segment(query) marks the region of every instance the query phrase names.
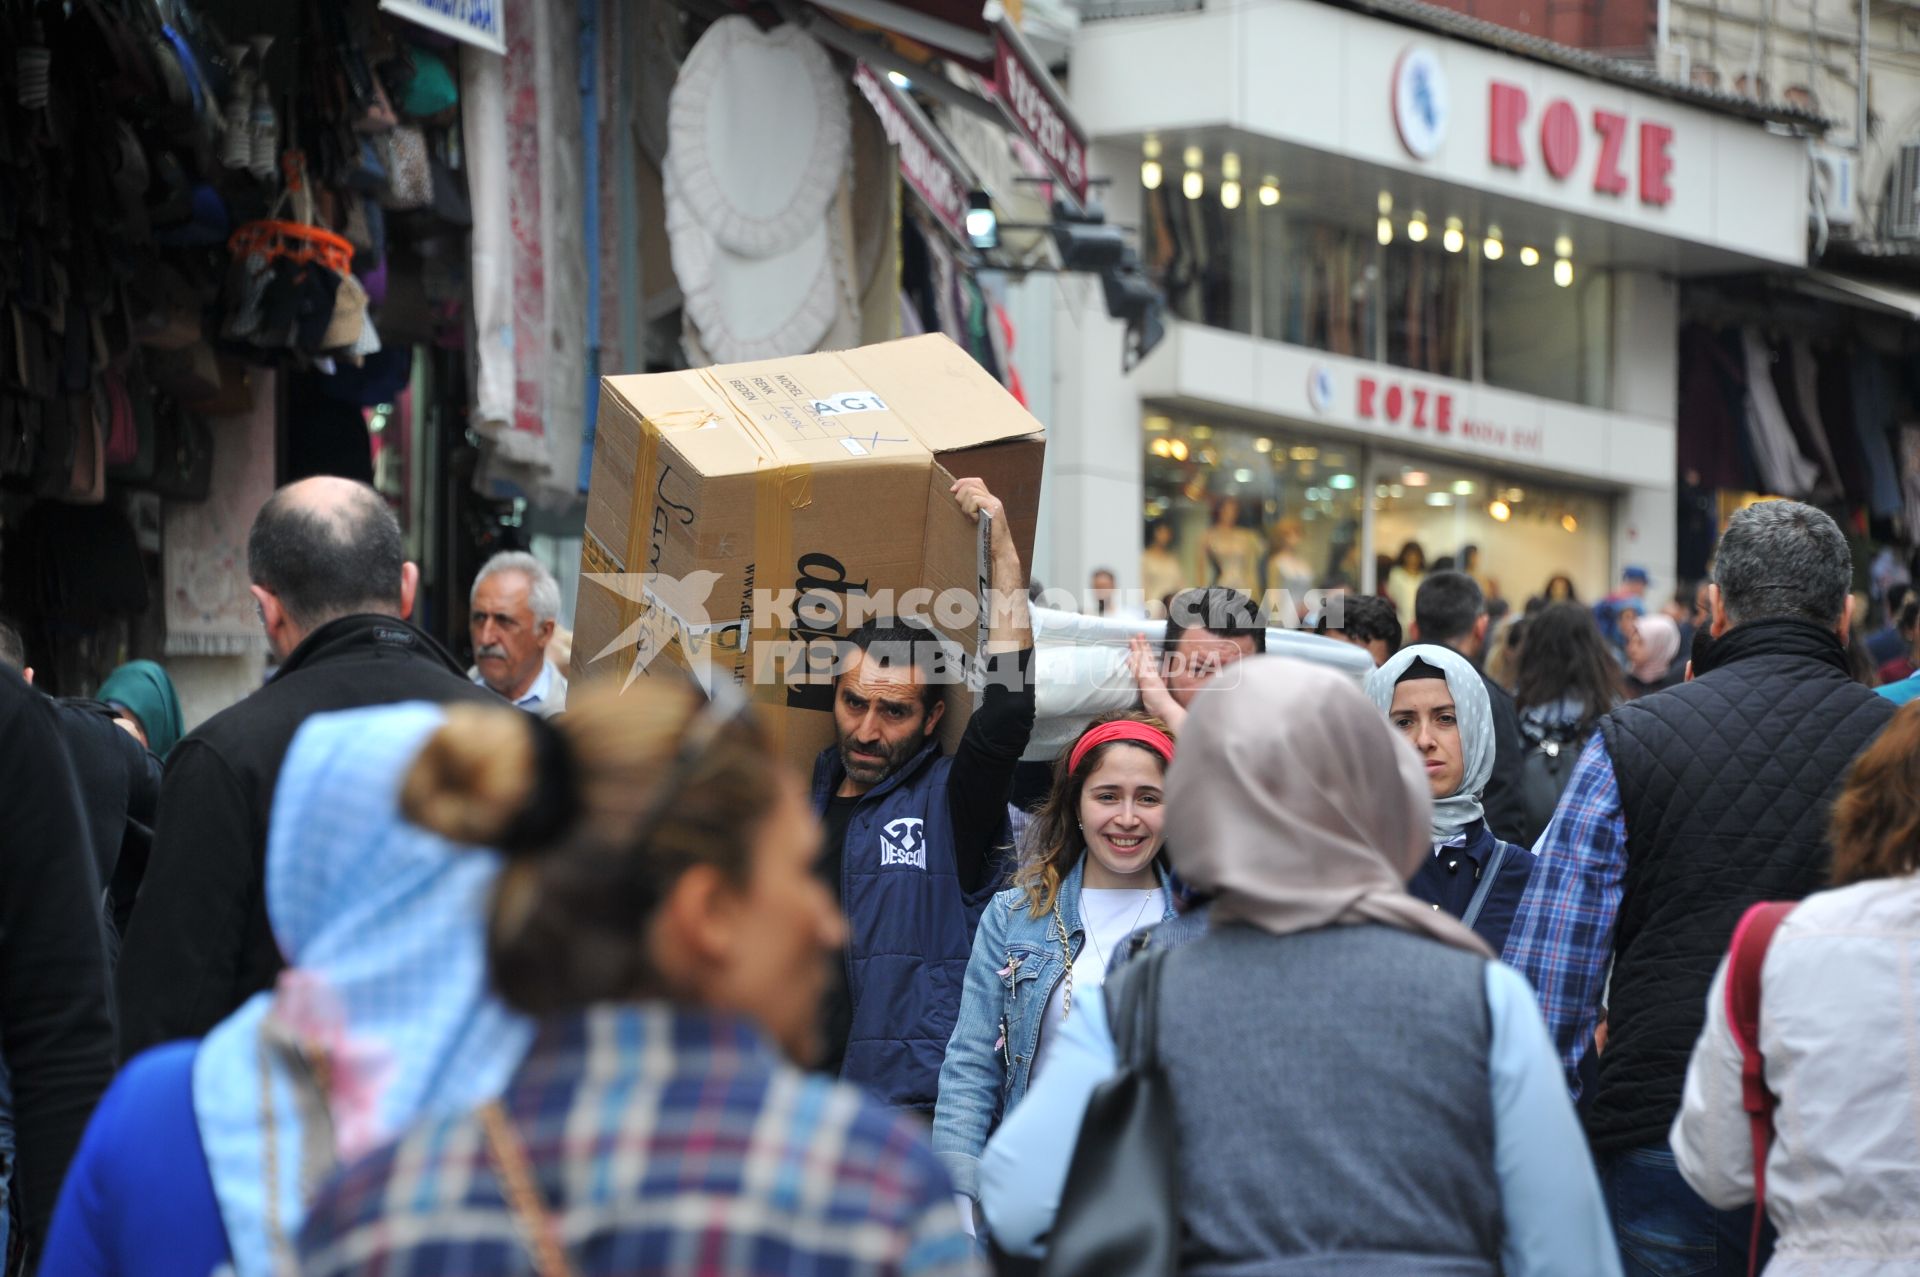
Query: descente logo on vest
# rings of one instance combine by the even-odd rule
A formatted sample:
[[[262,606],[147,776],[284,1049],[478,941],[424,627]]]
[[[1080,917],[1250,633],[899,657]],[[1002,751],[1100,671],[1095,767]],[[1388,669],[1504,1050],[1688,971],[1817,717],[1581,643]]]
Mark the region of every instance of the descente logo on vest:
[[[900,817],[886,824],[881,832],[880,861],[882,866],[903,865],[923,870],[927,869],[924,820],[918,817]]]

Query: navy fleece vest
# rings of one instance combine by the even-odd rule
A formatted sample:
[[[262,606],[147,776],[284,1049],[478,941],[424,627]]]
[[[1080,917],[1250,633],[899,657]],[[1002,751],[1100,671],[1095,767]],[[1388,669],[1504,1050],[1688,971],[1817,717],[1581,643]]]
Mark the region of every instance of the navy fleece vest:
[[[932,1111],[946,1046],[956,1022],[974,930],[994,883],[974,898],[963,894],[958,878],[947,786],[952,764],[931,742],[912,762],[863,796],[851,817],[843,849],[840,896],[851,930],[846,960],[852,1015],[841,1075],[894,1106]],[[815,810],[822,813],[844,776],[837,749],[829,746],[816,761],[812,787]]]

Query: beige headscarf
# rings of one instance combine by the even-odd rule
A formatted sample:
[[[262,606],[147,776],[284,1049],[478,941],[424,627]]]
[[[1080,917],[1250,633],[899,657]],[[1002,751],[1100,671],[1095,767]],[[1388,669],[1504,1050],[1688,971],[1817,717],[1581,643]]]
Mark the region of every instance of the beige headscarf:
[[[1372,701],[1344,675],[1325,667],[1277,657],[1253,657],[1234,666],[1238,686],[1214,688],[1194,702],[1167,778],[1166,838],[1173,868],[1195,890],[1214,895],[1213,920],[1240,921],[1279,935],[1331,926],[1376,923],[1411,931],[1482,956],[1492,956],[1481,940],[1451,916],[1409,896],[1404,884],[1431,853],[1429,788],[1416,753],[1400,741]]]

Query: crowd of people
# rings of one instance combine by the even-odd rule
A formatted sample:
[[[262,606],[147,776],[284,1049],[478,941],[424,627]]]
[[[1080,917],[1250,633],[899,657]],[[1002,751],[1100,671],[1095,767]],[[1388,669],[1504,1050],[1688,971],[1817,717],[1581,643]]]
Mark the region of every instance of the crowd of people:
[[[497,556],[472,586],[470,669],[407,621],[419,579],[386,506],[365,486],[322,478],[282,488],[257,515],[247,563],[277,672],[263,688],[189,731],[163,670],[136,663],[81,703],[36,692],[17,641],[0,632],[0,705],[15,797],[0,868],[0,1160],[9,1188],[8,1270],[56,1274],[984,1274],[1861,1274],[1920,1270],[1909,951],[1920,931],[1920,709],[1905,707],[1915,675],[1871,688],[1852,649],[1912,655],[1915,605],[1891,599],[1895,639],[1861,637],[1847,539],[1817,508],[1774,500],[1733,516],[1705,587],[1650,612],[1643,572],[1591,608],[1562,580],[1505,618],[1471,571],[1423,570],[1405,599],[1351,596],[1315,628],[1372,656],[1363,682],[1331,665],[1267,654],[1268,617],[1248,593],[1221,585],[1174,596],[1162,639],[1133,641],[1139,706],[1085,724],[1028,810],[1015,777],[1035,724],[1033,625],[1023,605],[994,611],[976,700],[945,687],[946,640],[914,620],[879,617],[845,636],[832,694],[833,742],[799,775],[746,690],[659,674],[628,688],[569,686],[554,656],[558,587],[530,556]],[[998,499],[977,479],[959,480],[960,508],[990,520],[991,587],[1019,601],[1029,581]],[[940,727],[969,713],[950,753]]]

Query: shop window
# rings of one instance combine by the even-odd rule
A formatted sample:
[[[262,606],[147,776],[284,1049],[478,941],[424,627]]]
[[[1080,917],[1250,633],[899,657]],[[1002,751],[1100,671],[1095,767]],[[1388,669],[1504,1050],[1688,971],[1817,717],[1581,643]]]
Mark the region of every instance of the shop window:
[[[1204,186],[1200,198],[1188,199],[1175,182],[1143,194],[1144,226],[1142,238],[1149,268],[1165,292],[1170,311],[1183,320],[1243,333],[1253,332],[1251,279],[1253,275],[1251,213],[1245,203],[1233,210],[1224,209],[1213,185]]]
[[[1371,237],[1331,222],[1296,215],[1282,208],[1259,210],[1261,335],[1271,339],[1351,357],[1378,358],[1374,338],[1379,275],[1377,246]]]
[[[1262,595],[1276,613],[1289,602],[1299,612],[1311,589],[1360,586],[1363,459],[1359,446],[1331,444],[1296,435],[1156,414],[1147,417],[1142,581],[1152,606],[1181,589],[1222,584]]]
[[[1463,380],[1471,378],[1472,318],[1469,303],[1471,261],[1467,252],[1447,252],[1436,236],[1416,245],[1399,237],[1384,250],[1386,286],[1386,361],[1397,366]]]
[[[1543,594],[1552,577],[1568,576],[1583,599],[1601,598],[1608,584],[1611,531],[1609,499],[1601,495],[1477,469],[1381,455],[1374,462],[1374,541],[1378,579],[1406,612],[1410,610],[1415,582],[1391,571],[1408,545],[1418,546],[1428,572],[1445,567],[1472,572],[1490,597],[1505,597],[1518,609],[1532,596]]]
[[[1612,277],[1605,271],[1577,271],[1570,287],[1559,287],[1547,259],[1529,267],[1511,252],[1498,261],[1481,262],[1484,381],[1492,386],[1601,408],[1609,405]]]

